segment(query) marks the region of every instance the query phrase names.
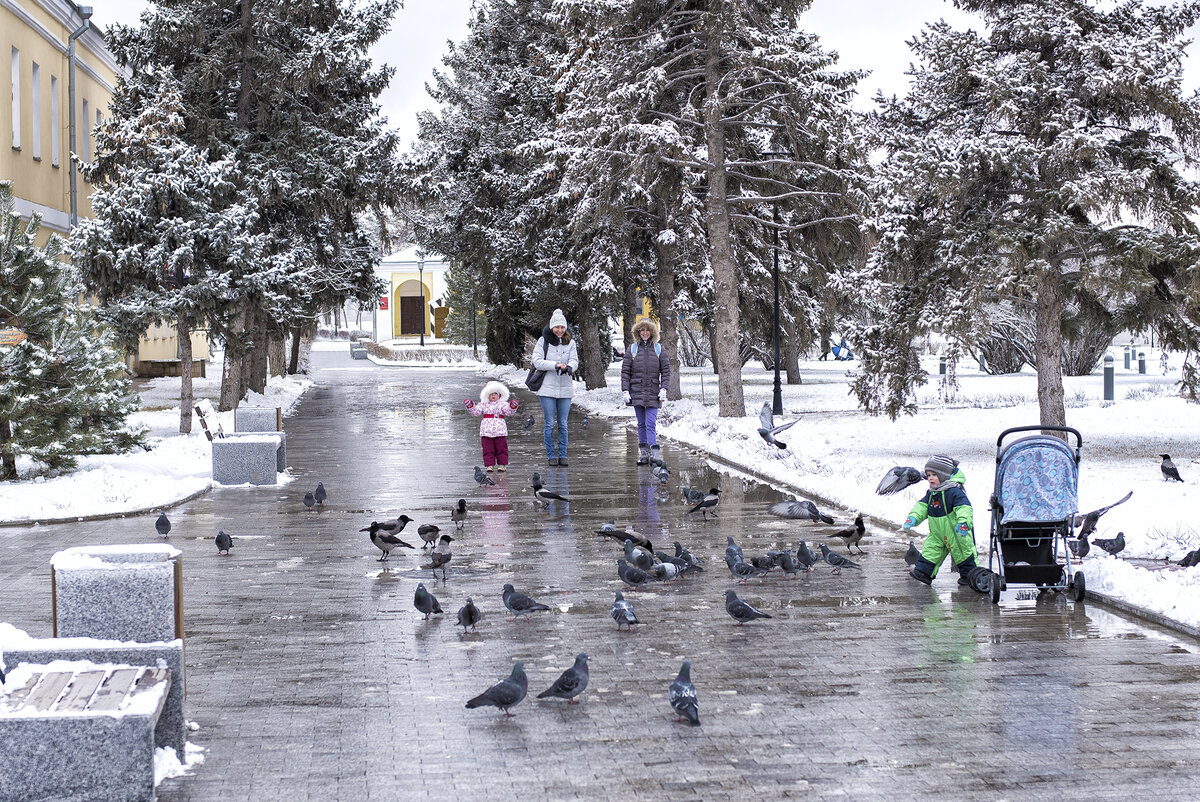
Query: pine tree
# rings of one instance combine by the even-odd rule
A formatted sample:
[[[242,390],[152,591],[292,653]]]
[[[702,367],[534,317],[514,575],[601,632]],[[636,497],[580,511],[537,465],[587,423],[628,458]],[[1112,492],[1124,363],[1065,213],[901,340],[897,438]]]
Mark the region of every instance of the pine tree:
[[[923,379],[911,342],[924,331],[945,334],[954,360],[987,325],[986,310],[1011,302],[1033,309],[1041,423],[1063,425],[1066,419],[1062,385],[1063,325],[1068,305],[1091,298],[1169,333],[1170,344],[1189,350],[1189,366],[1200,341],[1200,291],[1191,275],[1200,247],[1194,218],[1200,198],[1200,186],[1185,176],[1200,136],[1200,106],[1181,92],[1184,35],[1200,15],[1200,2],[1150,8],[1135,0],[1104,10],[1085,0],[958,0],[956,6],[981,15],[986,33],[956,31],[943,21],[931,25],[910,44],[919,60],[908,97],[883,104],[878,127],[889,154],[875,189],[880,204],[871,223],[878,241],[865,271],[850,278],[874,308],[876,323],[862,328],[859,345],[866,358],[854,389],[866,409],[894,415],[913,409],[912,386]]]
[[[26,338],[14,345],[0,346],[0,479],[17,479],[16,457],[27,456],[52,469],[73,468],[79,456],[122,452],[144,443],[144,431],[128,429],[127,418],[138,406],[113,335],[99,325],[91,307],[78,303],[84,291],[70,265],[60,260],[64,248],[55,236],[42,248],[34,243],[41,219],[36,215],[24,224],[16,213],[11,181],[0,181],[0,328],[19,331]]]

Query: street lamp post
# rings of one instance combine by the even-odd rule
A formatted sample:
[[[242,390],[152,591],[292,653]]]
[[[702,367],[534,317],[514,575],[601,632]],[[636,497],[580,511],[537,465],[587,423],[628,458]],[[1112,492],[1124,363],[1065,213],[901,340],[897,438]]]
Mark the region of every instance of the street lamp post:
[[[780,370],[780,343],[781,339],[779,265],[779,252],[778,225],[779,221],[777,203],[773,203],[773,274],[774,296],[774,341],[773,345],[774,381],[772,410],[774,415],[782,415],[783,409]]]
[[[425,344],[424,337],[427,311],[425,304],[423,277],[423,273],[424,255],[423,251],[417,250],[419,278],[421,319],[420,317],[420,346],[424,348]]]

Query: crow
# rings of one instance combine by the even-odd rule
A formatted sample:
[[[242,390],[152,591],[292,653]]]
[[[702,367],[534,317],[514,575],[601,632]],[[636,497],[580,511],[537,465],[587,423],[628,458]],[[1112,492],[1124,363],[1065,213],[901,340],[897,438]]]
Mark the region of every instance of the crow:
[[[1162,461],[1160,468],[1165,481],[1174,481],[1183,482],[1183,481],[1176,467],[1169,454],[1160,454]]]
[[[702,511],[702,515],[706,520],[707,514],[712,509],[714,512],[719,502],[719,489],[712,488],[704,497],[701,501],[688,511],[688,515],[697,511]]]
[[[455,507],[451,508],[451,519],[456,525],[457,529],[462,530],[467,516],[466,499],[459,499]]]
[[[865,527],[862,514],[860,513],[856,516],[854,526],[835,532],[834,536],[844,540],[849,552],[851,547],[858,546],[859,553],[865,553],[861,548],[859,543],[865,533]]]

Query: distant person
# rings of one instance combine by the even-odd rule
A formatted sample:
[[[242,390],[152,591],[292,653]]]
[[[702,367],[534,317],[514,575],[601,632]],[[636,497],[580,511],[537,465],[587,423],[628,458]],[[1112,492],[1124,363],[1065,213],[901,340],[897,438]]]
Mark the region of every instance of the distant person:
[[[469,399],[464,400],[464,404],[474,416],[481,417],[480,434],[485,469],[488,473],[493,471],[493,466],[500,472],[505,472],[509,463],[507,436],[507,425],[503,417],[515,413],[519,402],[515,399],[510,400],[510,394],[506,386],[497,381],[489,381],[480,393],[480,402],[476,403]]]
[[[565,316],[561,309],[555,309],[548,324],[535,346],[532,359],[532,367],[547,372],[537,392],[544,419],[544,442],[548,464],[566,467],[568,439],[567,422],[573,395],[573,376],[579,365],[577,346],[570,334]]]
[[[638,425],[639,454],[636,464],[647,465],[651,459],[660,460],[661,456],[656,437],[657,415],[660,407],[665,404],[671,373],[669,357],[658,341],[659,329],[652,320],[644,319],[634,324],[632,332],[634,340],[626,349],[621,368],[622,397],[625,404],[633,406]]]
[[[902,526],[906,532],[928,518],[929,532],[909,575],[926,584],[931,584],[947,555],[951,556],[960,574],[959,585],[968,585],[968,573],[977,566],[973,524],[973,509],[963,487],[965,476],[957,467],[957,462],[946,456],[934,455],[925,463],[925,473],[930,489],[913,508]]]
[[[853,354],[844,337],[843,337],[838,345],[832,347],[833,353],[836,360],[842,361],[846,361],[853,358]]]

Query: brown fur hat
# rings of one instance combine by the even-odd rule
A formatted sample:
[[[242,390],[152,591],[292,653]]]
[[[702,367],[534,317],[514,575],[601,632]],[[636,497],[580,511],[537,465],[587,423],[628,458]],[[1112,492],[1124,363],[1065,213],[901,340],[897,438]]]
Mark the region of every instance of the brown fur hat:
[[[640,342],[640,331],[647,328],[651,333],[651,343],[656,343],[659,339],[659,329],[656,323],[648,318],[637,321],[634,325],[631,332],[635,342]]]

